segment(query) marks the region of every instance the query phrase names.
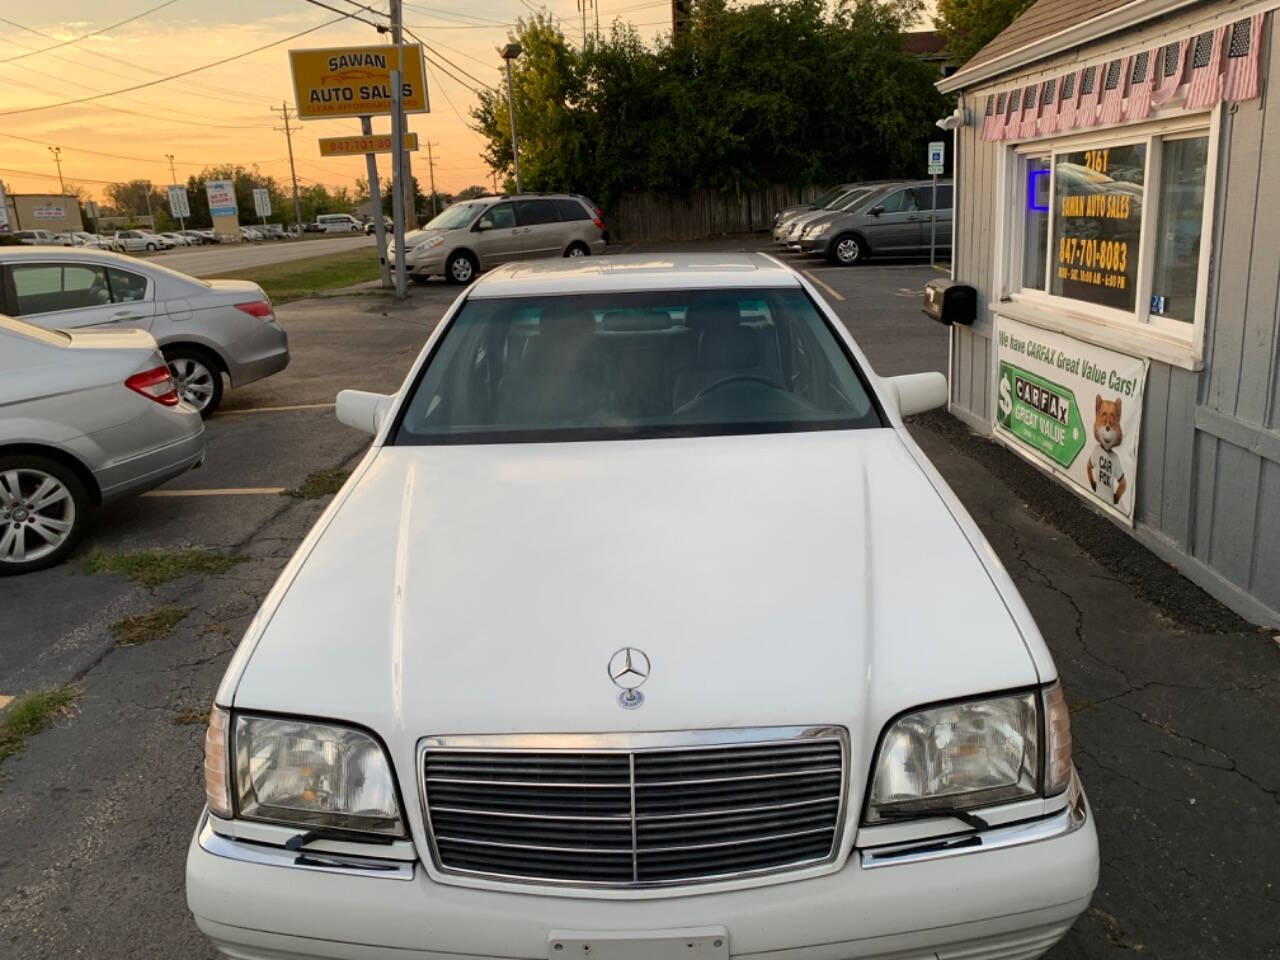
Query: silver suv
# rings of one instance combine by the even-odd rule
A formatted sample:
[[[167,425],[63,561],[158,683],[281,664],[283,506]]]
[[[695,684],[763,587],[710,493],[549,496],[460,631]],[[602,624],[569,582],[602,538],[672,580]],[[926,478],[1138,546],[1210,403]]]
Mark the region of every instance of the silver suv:
[[[933,184],[929,179],[882,184],[846,209],[829,213],[808,223],[800,234],[799,245],[803,252],[822,255],[834,264],[847,265],[858,263],[873,255],[899,257],[927,256],[930,248],[930,223],[933,210]],[[949,256],[951,244],[952,198],[952,181],[937,182],[937,202],[935,234],[936,251]]]
[[[431,276],[442,276],[456,284],[467,284],[480,272],[510,261],[557,257],[597,255],[605,253],[608,237],[601,211],[587,198],[569,194],[524,194],[478,198],[453,204],[420,229],[405,234],[405,266],[411,278],[422,283]],[[389,249],[389,260],[394,264],[399,252],[392,245]]]

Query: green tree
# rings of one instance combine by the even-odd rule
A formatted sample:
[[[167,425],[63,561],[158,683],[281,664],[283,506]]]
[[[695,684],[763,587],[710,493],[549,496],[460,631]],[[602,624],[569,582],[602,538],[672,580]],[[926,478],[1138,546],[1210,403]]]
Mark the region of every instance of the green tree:
[[[948,52],[960,63],[968,60],[1032,4],[1035,0],[938,0],[935,26],[946,38]]]
[[[452,199],[453,202],[462,201],[489,195],[489,188],[479,185],[471,185],[458,192]]]
[[[107,184],[103,191],[111,205],[121,215],[145,219],[149,211],[154,215],[159,211],[163,203],[167,212],[167,202],[164,193],[148,180],[139,179],[125,182]]]

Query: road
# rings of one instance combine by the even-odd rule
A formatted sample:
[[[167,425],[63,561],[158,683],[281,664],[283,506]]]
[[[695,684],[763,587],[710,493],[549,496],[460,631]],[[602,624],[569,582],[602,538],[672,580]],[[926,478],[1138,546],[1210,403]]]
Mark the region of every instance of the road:
[[[457,289],[435,284],[414,288],[407,304],[366,296],[282,305],[277,314],[289,332],[294,361],[283,374],[228,394],[226,405],[208,424],[209,463],[156,492],[102,513],[76,558],[59,568],[0,582],[0,695],[76,680],[82,693],[73,711],[0,768],[0,955],[28,958],[213,958],[187,912],[182,893],[185,850],[201,806],[202,721],[228,660],[262,597],[328,500],[296,500],[273,491],[300,484],[312,471],[354,464],[369,438],[336,423],[329,405],[343,386],[392,392]],[[914,429],[931,458],[968,507],[1022,591],[1057,660],[1073,709],[1076,755],[1102,835],[1105,865],[1094,905],[1050,959],[1280,957],[1274,917],[1279,903],[1274,863],[1280,862],[1280,789],[1273,757],[1280,752],[1280,671],[1272,644],[1207,599],[1120,534],[1125,554],[1110,568],[1077,546],[1071,536],[1100,521],[1069,494],[1046,498],[1040,475],[1006,452],[947,427],[922,424]],[[921,284],[936,271],[919,264],[876,264],[845,270],[801,261],[882,374],[946,368],[946,333],[919,313]],[[79,562],[91,549],[113,550],[204,547],[242,559],[233,569],[147,588],[115,574],[85,574]],[[170,636],[128,649],[114,645],[111,624],[165,603],[192,611]],[[1182,609],[1150,602],[1134,586],[1141,580],[1185,601]],[[1033,499],[1054,515],[1042,517],[1025,506]]]
[[[147,259],[187,274],[199,277],[214,275],[261,265],[373,247],[376,240],[361,234],[354,234],[293,241],[266,241],[255,243],[221,244],[195,247],[179,247],[168,251],[147,255]]]

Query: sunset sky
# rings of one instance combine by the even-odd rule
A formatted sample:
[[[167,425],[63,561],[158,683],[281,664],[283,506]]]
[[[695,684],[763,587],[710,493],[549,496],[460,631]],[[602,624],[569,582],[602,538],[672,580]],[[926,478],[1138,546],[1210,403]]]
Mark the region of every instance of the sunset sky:
[[[172,0],[159,9],[164,0],[45,0],[39,4],[0,3],[0,178],[11,193],[58,193],[57,170],[48,146],[60,146],[64,179],[99,199],[105,183],[140,178],[162,185],[171,181],[165,154],[173,154],[179,181],[214,163],[239,163],[288,182],[287,149],[278,111],[282,100],[292,100],[287,49],[385,41],[371,26],[347,19],[223,65],[127,93],[79,104],[16,112],[131,87],[238,54],[333,20],[340,15],[301,0]],[[534,0],[495,0],[482,4],[445,0],[405,1],[405,23],[436,51],[435,59],[452,61],[455,79],[428,64],[432,113],[410,116],[408,128],[436,144],[436,188],[446,192],[492,182],[479,156],[480,139],[463,121],[476,99],[472,86],[498,83],[500,62],[495,52],[517,17],[543,7]],[[316,138],[359,132],[358,119],[303,122],[293,135],[298,182],[351,186],[365,171],[364,158],[321,159]],[[601,30],[616,17],[636,23],[647,38],[669,30],[669,0],[600,0]],[[570,42],[582,40],[577,0],[551,0],[544,6],[561,19]],[[33,53],[144,13],[139,19],[56,49]],[[414,171],[425,191],[428,181],[425,149],[413,159]],[[323,0],[329,5],[361,13],[345,0]],[[374,120],[374,131],[389,131],[389,120]],[[387,0],[360,0],[385,12]],[[389,158],[380,156],[380,173],[389,174]]]

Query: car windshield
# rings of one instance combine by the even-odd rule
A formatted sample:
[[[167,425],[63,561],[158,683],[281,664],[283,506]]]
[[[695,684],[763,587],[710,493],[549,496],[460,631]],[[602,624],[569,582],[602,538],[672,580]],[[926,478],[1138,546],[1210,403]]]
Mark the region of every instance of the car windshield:
[[[857,207],[873,192],[872,188],[862,188],[853,190],[830,205],[831,210],[852,211]]]
[[[813,205],[818,208],[824,207],[840,197],[849,189],[847,185],[842,185],[831,188],[820,195],[812,201]]]
[[[884,424],[857,365],[803,290],[793,288],[671,291],[466,300],[411,389],[394,442],[404,444],[543,442],[802,431],[878,427]]]
[[[450,206],[426,224],[423,229],[440,229],[449,230],[467,226],[475,216],[479,214],[487,205],[478,203],[463,203]]]

